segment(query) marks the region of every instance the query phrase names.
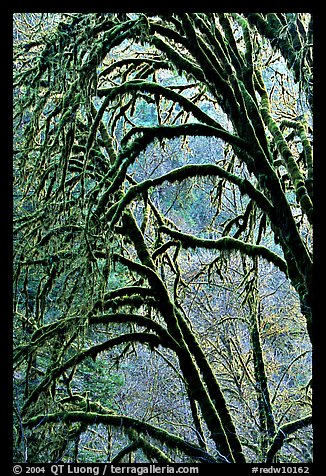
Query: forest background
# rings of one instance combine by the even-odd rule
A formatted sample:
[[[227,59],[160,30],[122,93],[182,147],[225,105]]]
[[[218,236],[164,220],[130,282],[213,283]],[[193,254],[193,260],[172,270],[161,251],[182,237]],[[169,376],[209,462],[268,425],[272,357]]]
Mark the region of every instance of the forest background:
[[[16,462],[225,462],[310,462],[312,458],[311,373],[313,168],[312,157],[312,20],[311,14],[68,14],[16,14],[14,18],[14,359],[14,449]]]

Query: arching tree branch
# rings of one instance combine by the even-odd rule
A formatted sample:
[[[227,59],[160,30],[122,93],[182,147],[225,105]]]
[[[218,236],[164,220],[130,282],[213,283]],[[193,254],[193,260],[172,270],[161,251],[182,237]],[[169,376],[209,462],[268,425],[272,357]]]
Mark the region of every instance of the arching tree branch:
[[[259,256],[272,263],[285,273],[287,273],[287,266],[285,261],[279,256],[264,246],[251,244],[242,241],[231,237],[225,237],[215,240],[198,238],[194,236],[173,230],[165,226],[161,226],[160,230],[172,237],[181,241],[183,247],[188,248],[192,248],[201,247],[209,249],[213,249],[231,251],[237,250],[251,257]]]
[[[95,412],[69,411],[65,412],[61,412],[44,415],[38,415],[28,419],[23,423],[25,427],[32,428],[40,424],[66,422],[66,423],[83,422],[89,425],[96,425],[100,424],[109,425],[120,427],[127,429],[131,428],[138,433],[148,435],[158,440],[173,449],[177,448],[192,458],[200,460],[204,462],[215,463],[218,461],[198,446],[188,442],[183,439],[172,434],[162,429],[136,419],[122,415],[97,413]]]
[[[134,198],[149,190],[151,188],[160,185],[166,181],[172,183],[194,177],[217,176],[225,179],[231,183],[235,184],[243,195],[247,195],[254,200],[259,207],[273,219],[273,209],[268,199],[246,179],[241,178],[217,165],[209,164],[193,164],[181,167],[154,179],[148,179],[138,184],[131,187],[120,201],[112,206],[106,213],[106,218],[111,220],[111,227],[117,222],[126,206],[131,203]]]
[[[272,463],[274,458],[277,453],[282,447],[287,437],[288,436],[298,430],[312,424],[312,417],[313,416],[309,415],[305,417],[285,424],[280,427],[274,439],[272,444],[269,449],[267,455],[266,463]]]

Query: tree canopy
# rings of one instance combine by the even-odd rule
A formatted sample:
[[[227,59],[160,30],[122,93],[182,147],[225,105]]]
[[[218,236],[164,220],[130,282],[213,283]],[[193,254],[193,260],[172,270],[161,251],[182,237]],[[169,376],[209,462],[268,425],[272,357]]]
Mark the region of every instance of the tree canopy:
[[[14,22],[14,328],[15,457],[17,461],[136,462],[197,462],[222,463],[310,461],[311,453],[312,226],[313,220],[312,100],[312,16],[307,13],[70,13],[62,14],[15,14]]]

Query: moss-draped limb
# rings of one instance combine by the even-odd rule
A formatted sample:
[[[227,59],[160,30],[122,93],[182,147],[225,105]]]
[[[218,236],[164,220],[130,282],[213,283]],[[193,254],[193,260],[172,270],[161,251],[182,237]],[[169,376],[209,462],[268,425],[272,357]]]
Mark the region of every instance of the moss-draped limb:
[[[30,428],[49,423],[58,423],[62,422],[67,423],[82,422],[88,425],[96,425],[101,424],[106,425],[110,425],[127,430],[131,428],[140,434],[148,435],[166,445],[172,449],[179,449],[186,455],[204,462],[215,463],[219,462],[200,447],[181,438],[167,431],[149,424],[140,420],[122,415],[116,414],[104,414],[95,412],[71,411],[61,411],[63,412],[51,413],[44,415],[40,415],[27,419],[23,423],[24,427]]]
[[[191,412],[195,427],[199,446],[205,450],[207,450],[206,445],[205,436],[203,431],[201,418],[198,410],[199,410],[197,402],[195,401],[189,392],[188,391],[188,395],[190,406]]]
[[[161,19],[157,21],[149,20],[150,27],[150,31],[151,35],[158,33],[162,37],[169,39],[178,44],[183,45],[184,49],[188,50],[188,46],[187,38],[183,34],[181,22],[175,16],[174,18],[170,17],[169,19],[174,23],[174,29],[167,25],[167,23],[163,23]]]
[[[272,228],[282,247],[283,253],[288,266],[288,274],[294,287],[297,291],[300,297],[302,312],[305,316],[307,321],[307,329],[312,340],[312,313],[311,311],[313,299],[312,268],[312,256],[303,241],[293,217],[291,207],[283,191],[271,165],[265,164],[268,168],[262,177],[266,176],[267,187],[270,192],[270,199],[274,206],[274,216],[271,220]],[[304,180],[298,167],[278,126],[270,115],[269,102],[265,87],[260,73],[256,71],[256,81],[255,85],[261,97],[263,107],[262,114],[270,125],[275,123],[275,128],[272,127],[277,139],[279,149],[288,169],[295,187],[296,193],[302,209],[307,215],[308,219],[312,222],[312,205]]]
[[[93,309],[103,308],[105,301],[109,301],[118,297],[127,296],[137,295],[145,298],[150,296],[154,296],[155,294],[152,289],[141,286],[128,286],[116,289],[104,294],[101,299],[94,304]]]
[[[251,149],[250,144],[245,140],[236,135],[229,132],[217,123],[216,121],[214,125],[210,125],[199,123],[187,123],[179,125],[164,125],[149,127],[136,127],[132,129],[127,133],[122,142],[123,146],[133,135],[141,133],[145,135],[152,140],[155,139],[171,138],[190,135],[208,137],[216,137],[236,147],[241,150],[250,151]]]
[[[177,350],[179,346],[176,341],[165,328],[155,321],[142,315],[127,313],[116,313],[112,314],[107,314],[93,315],[89,317],[89,325],[105,324],[112,323],[133,323],[151,330],[157,334],[160,337],[162,341],[166,342],[169,347],[174,350]]]
[[[174,246],[178,246],[179,243],[178,242],[174,240],[171,240],[156,248],[152,255],[152,259],[154,260],[160,255],[165,253],[170,247]]]
[[[298,14],[295,21],[291,20],[284,24],[278,17],[277,14],[271,13],[265,16],[260,13],[244,13],[250,23],[256,26],[258,31],[263,37],[268,38],[273,49],[281,51],[282,55],[285,59],[289,69],[294,73],[295,82],[302,82],[311,109],[313,104],[312,81],[312,59],[310,52],[312,45],[311,37],[312,31],[312,19],[306,32],[303,26]],[[301,28],[298,28],[299,24]]]
[[[245,276],[243,283],[246,289],[247,287],[245,301],[249,309],[248,317],[249,325],[250,338],[252,350],[252,355],[254,367],[255,389],[257,398],[261,436],[261,445],[260,445],[262,457],[265,458],[267,451],[269,445],[275,435],[275,423],[268,382],[259,326],[259,322],[261,309],[260,307],[259,284],[258,257],[253,258],[250,262],[252,272],[248,271],[247,259],[244,255],[242,258],[242,265]],[[253,240],[253,230],[250,230],[250,239]],[[252,212],[256,215],[255,207]]]
[[[98,300],[96,303],[96,308],[93,307],[93,311],[95,310],[106,311],[110,309],[115,312],[127,306],[131,306],[135,309],[140,308],[144,306],[148,306],[156,309],[156,298],[152,297],[149,292],[147,296],[144,295],[142,296],[138,294],[127,296],[129,295],[120,296],[110,299],[104,300]],[[113,256],[113,258],[117,257],[118,260],[117,254]]]
[[[176,339],[179,344],[178,356],[180,367],[184,377],[188,384],[187,388],[192,398],[197,401],[209,430],[219,452],[228,461],[245,462],[242,448],[225,401],[207,360],[187,323],[171,300],[169,294],[162,281],[155,271],[155,266],[150,255],[141,232],[131,212],[123,214],[123,226],[134,245],[140,260],[145,263],[144,269],[151,269],[147,274],[148,283],[156,290],[158,309],[166,323],[168,332]],[[205,389],[200,372],[203,376],[205,383],[210,386],[210,393]],[[199,374],[193,359],[193,355],[200,370]]]
[[[131,57],[112,62],[111,64],[99,73],[99,79],[108,75],[116,69],[120,70],[124,66],[131,65],[138,66],[144,64],[149,64],[151,67],[151,73],[155,69],[169,69],[172,65],[167,61],[150,58],[142,57],[135,58]]]
[[[224,76],[223,73],[216,68],[215,58],[211,56],[209,50],[197,34],[196,35],[191,14],[183,13],[180,16],[183,28],[188,39],[189,50],[196,59],[203,71],[207,82],[215,88],[221,94],[228,98],[231,106],[234,110],[234,114],[240,113],[238,103],[236,102],[234,93],[230,84]]]
[[[263,120],[273,136],[277,147],[285,163],[295,191],[298,200],[310,223],[313,221],[313,206],[311,200],[307,191],[304,179],[296,162],[290,149],[287,144],[279,127],[271,114],[268,94],[263,82],[260,72],[256,71],[256,76],[260,85],[259,92],[261,95],[261,106],[260,108]]]
[[[110,101],[110,97],[105,97],[98,111],[97,112],[91,127],[89,133],[86,146],[85,155],[85,164],[86,164],[89,157],[90,152],[95,140],[97,131],[102,121],[102,118],[104,113],[107,108]],[[93,112],[95,112],[94,109]]]
[[[244,462],[244,457],[242,451],[231,416],[227,408],[226,403],[217,381],[208,362],[201,348],[187,323],[170,300],[163,284],[160,279],[156,276],[153,284],[157,289],[158,302],[162,304],[159,307],[160,312],[167,322],[167,327],[171,335],[176,338],[180,345],[180,349],[178,355],[181,368],[184,376],[193,385],[189,385],[188,390],[193,398],[198,401],[199,405],[207,423],[208,427],[212,432],[211,436],[218,443],[217,448],[218,450],[221,444],[221,436],[216,435],[216,421],[214,424],[214,415],[216,410],[218,418],[217,422],[227,439],[227,446],[224,451],[219,450],[228,458],[229,452],[227,449],[229,447],[233,458],[235,462]],[[128,235],[134,243],[140,257],[146,260],[147,264],[152,268],[154,267],[146,247],[142,234],[129,213],[124,215],[125,226],[129,231]],[[193,355],[203,377],[205,383],[208,389],[209,395],[205,396],[204,389],[201,389],[202,384],[190,355]],[[194,392],[193,383],[198,380]],[[211,406],[210,415],[207,415],[207,411]],[[150,273],[147,277],[151,283]]]
[[[18,346],[13,350],[13,356],[14,368],[20,365],[22,361],[28,354],[32,353],[38,349],[41,345],[60,334],[67,334],[70,330],[78,328],[78,326],[84,327],[85,319],[78,317],[73,317],[68,319],[67,318],[59,320],[49,324],[44,325],[34,331],[32,335],[31,339],[29,343]]]
[[[80,69],[80,86],[88,88],[88,95],[92,92],[90,88],[92,80],[96,79],[96,68],[101,62],[106,55],[109,49],[117,45],[125,39],[133,35],[138,36],[143,28],[145,17],[142,16],[134,20],[130,20],[116,24],[112,22],[109,28],[104,30],[102,37],[93,41],[86,61],[84,61],[82,66]],[[101,31],[104,26],[109,27],[105,22],[99,29],[97,33]],[[96,38],[96,34],[94,30],[95,35]]]
[[[234,119],[238,118],[237,123],[238,131],[243,131],[239,134],[243,137],[253,137],[257,143],[257,147],[261,147],[267,157],[269,156],[268,147],[263,125],[258,108],[253,83],[253,68],[252,45],[251,35],[249,27],[245,19],[238,15],[235,17],[242,27],[246,50],[242,66],[237,68],[238,62],[236,56],[228,55],[228,49],[225,44],[226,42],[221,38],[220,43],[223,44],[227,53],[220,47],[216,49],[212,46],[217,44],[206,25],[205,36],[210,39],[210,47],[219,52],[217,61],[224,65],[221,74],[227,79],[231,86],[231,90],[234,96],[235,101],[240,107],[240,111],[236,114],[232,111]],[[203,21],[198,21],[198,15],[194,14],[189,14],[196,25],[203,25]],[[246,114],[246,120],[243,120],[242,114]],[[228,29],[229,34],[233,37],[233,33]],[[231,56],[236,63],[232,64]],[[210,54],[209,49],[207,49],[207,54]],[[201,41],[200,36],[197,41]],[[245,131],[249,127],[249,130]]]
[[[261,116],[254,88],[254,76],[252,64],[252,63],[240,72],[239,72],[237,77],[232,77],[232,82],[236,84],[235,88],[238,92],[238,100],[241,105],[241,109],[243,116],[237,126],[238,133],[242,137],[246,137],[248,142],[250,142],[252,146],[252,150],[256,150],[256,154],[252,154],[257,156],[257,152],[260,151],[260,158],[258,163],[257,158],[254,163],[253,169],[256,176],[255,169],[258,171],[258,179],[259,177],[259,173],[270,172],[270,168],[266,166],[265,162],[270,162],[272,161],[265,129],[264,123]]]
[[[258,401],[260,416],[263,443],[262,446],[262,451],[266,451],[266,441],[274,436],[275,432],[275,425],[267,379],[265,364],[258,326],[257,315],[257,311],[253,310],[251,312],[251,320],[250,335],[252,344],[254,365],[254,370],[256,381],[256,390],[258,397]],[[267,435],[264,435],[265,431]]]
[[[95,130],[92,135],[91,131],[87,140],[86,150],[86,154],[90,152],[92,146],[95,139],[96,133],[96,128],[98,127],[106,150],[109,156],[111,166],[115,162],[116,158],[116,151],[114,145],[114,141],[113,137],[109,135],[108,131],[102,120],[103,115],[107,105],[104,100],[100,109],[97,111],[92,101],[91,105],[92,115],[94,116],[94,123],[93,123]],[[98,121],[98,125],[95,123],[96,119]]]
[[[245,461],[240,440],[238,437],[231,415],[229,411],[224,397],[219,384],[207,359],[199,343],[187,322],[178,310],[175,311],[183,337],[200,371],[210,397],[218,415],[232,451],[234,461],[239,463]]]
[[[219,166],[211,164],[191,164],[175,169],[161,176],[154,179],[148,179],[136,185],[133,185],[126,193],[121,200],[112,206],[106,213],[106,218],[111,220],[111,227],[117,222],[126,206],[131,203],[133,199],[153,187],[160,185],[166,181],[173,183],[177,181],[181,181],[193,177],[218,176],[227,180],[231,183],[235,184],[243,195],[247,195],[254,200],[259,207],[269,216],[273,216],[273,208],[269,201],[262,192],[261,192],[250,182],[246,179],[243,179]]]
[[[205,83],[205,77],[202,68],[198,67],[198,65],[178,52],[176,49],[171,46],[164,40],[156,35],[152,35],[150,39],[151,42],[158,50],[163,52],[172,63],[175,69],[179,72],[183,71],[194,77],[200,81],[201,83]]]
[[[257,178],[263,190],[267,190],[271,194],[275,212],[273,219],[271,219],[274,228],[279,230],[281,237],[281,243],[285,257],[288,263],[289,273],[292,282],[298,291],[302,283],[304,288],[306,287],[309,297],[308,302],[311,301],[311,261],[303,244],[292,216],[290,208],[284,195],[278,178],[269,161],[269,154],[266,155],[263,150],[257,151],[257,140],[253,134],[253,146],[251,151],[247,154],[243,153],[239,154],[247,165],[250,172],[253,172]],[[218,97],[220,97],[222,106],[232,120],[238,130],[242,130],[244,121],[234,113],[233,109],[228,102],[229,97],[221,97],[220,92],[216,92]],[[301,299],[305,301],[304,295],[306,291],[304,289],[300,291]],[[254,161],[249,160],[250,156],[255,157]],[[301,187],[298,194],[304,191]]]
[[[24,404],[22,411],[22,415],[24,415],[32,403],[38,400],[41,393],[47,391],[54,381],[56,381],[66,370],[75,366],[89,357],[95,360],[98,354],[111,349],[123,343],[136,342],[143,344],[148,344],[152,348],[158,347],[160,345],[167,346],[167,342],[162,342],[160,338],[156,335],[148,333],[138,333],[134,333],[126,334],[122,334],[114,338],[108,340],[100,344],[92,346],[75,354],[75,355],[66,360],[63,364],[55,366],[49,370],[40,383],[32,392]]]
[[[111,460],[110,462],[114,464],[121,463],[124,457],[132,453],[137,450],[141,447],[141,443],[138,438],[138,442],[135,438],[135,441],[133,441],[127,445],[122,448]]]
[[[270,447],[267,454],[266,463],[272,463],[277,453],[282,447],[287,437],[291,434],[300,429],[312,424],[312,415],[307,416],[294,421],[289,422],[283,425],[279,428],[271,446]]]
[[[15,212],[26,216],[17,225],[17,267],[15,283],[15,326],[18,346],[15,352],[17,385],[25,376],[27,393],[19,398],[18,425],[21,421],[20,409],[36,387],[39,393],[25,410],[25,418],[76,408],[84,413],[111,414],[85,399],[79,407],[61,398],[80,386],[80,372],[89,360],[78,360],[77,356],[91,346],[125,333],[135,333],[109,351],[92,355],[94,359],[120,353],[117,363],[129,348],[141,346],[133,338],[142,332],[151,336],[146,342],[172,369],[172,376],[182,388],[180,404],[188,406],[180,416],[191,419],[179,427],[192,429],[189,438],[204,450],[215,445],[220,461],[245,462],[241,446],[246,427],[252,422],[256,439],[269,432],[263,452],[256,452],[258,462],[264,459],[275,435],[271,422],[267,423],[269,403],[264,401],[266,383],[261,377],[263,370],[258,361],[263,355],[260,343],[247,342],[257,355],[255,364],[247,345],[245,352],[233,341],[240,365],[252,364],[261,385],[258,422],[252,405],[245,401],[240,391],[250,389],[255,376],[247,374],[249,388],[234,380],[238,393],[234,393],[218,369],[223,353],[208,339],[218,353],[216,362],[202,338],[209,323],[204,307],[207,288],[215,285],[220,266],[219,257],[207,265],[190,253],[190,263],[182,262],[181,239],[164,232],[164,228],[174,230],[184,226],[183,197],[193,198],[186,215],[195,207],[201,224],[210,221],[212,234],[222,226],[222,238],[229,234],[246,242],[248,252],[257,262],[261,254],[251,244],[261,245],[271,239],[270,230],[283,251],[283,266],[300,297],[303,311],[310,323],[311,289],[311,256],[305,240],[310,227],[302,217],[302,203],[292,203],[293,196],[284,191],[275,160],[280,154],[259,110],[261,95],[258,83],[253,85],[253,70],[261,67],[267,89],[272,87],[273,63],[278,59],[244,14],[156,14],[130,14],[134,20],[126,22],[127,14],[84,14],[71,35],[41,34],[37,49],[26,49],[29,65],[23,53],[14,65],[22,79],[16,96],[23,110],[17,111],[15,128],[19,142],[16,166],[18,206]],[[301,14],[260,14],[286,39],[302,46],[297,52],[303,69],[306,65],[304,54],[310,49],[300,34],[300,17],[306,30],[309,20]],[[298,151],[298,165],[311,200],[312,158],[309,129],[300,128],[299,117],[289,136],[284,138],[289,149]],[[64,441],[68,424],[49,424],[26,433],[32,437],[28,448],[49,459],[57,450],[57,441]],[[181,454],[145,434],[136,432],[134,441],[145,441],[135,456],[138,462],[147,457],[168,463],[161,450],[170,458]],[[272,118],[295,114],[297,91],[291,96],[292,82],[286,81],[275,84],[276,96],[285,99],[290,94],[290,103],[273,104]],[[195,161],[192,144],[201,156],[199,160],[222,166],[211,175],[206,167],[171,170],[176,163]],[[45,284],[53,260],[59,271],[54,278],[52,292]],[[212,253],[226,257],[234,249],[228,241],[224,253],[214,249],[200,254],[206,257]],[[179,184],[175,197],[170,189],[167,197],[159,193],[162,185]],[[45,214],[26,219],[27,212],[34,211],[39,202]],[[190,140],[191,136],[214,137],[203,148],[201,140]],[[48,325],[35,322],[35,291],[38,314]],[[248,418],[236,416],[242,400]],[[185,137],[181,158],[176,137]],[[256,222],[252,212],[255,202],[261,208]],[[240,338],[248,336],[248,328],[240,326]],[[131,442],[133,429],[121,427]],[[69,32],[69,13],[61,24]],[[218,304],[215,293],[210,305],[216,311]],[[108,454],[112,457],[121,447],[111,449],[109,443]],[[69,362],[73,365],[60,375],[61,368]],[[71,222],[80,229],[62,229]],[[220,192],[211,182],[223,182]],[[259,333],[259,328],[251,332],[252,342]],[[203,212],[204,200],[213,208]],[[129,285],[139,276],[141,285]],[[242,259],[249,262],[242,246]],[[208,269],[208,280],[200,278]],[[253,441],[251,449],[257,450],[257,441]],[[249,396],[255,407],[255,393]],[[214,209],[219,197],[221,208]],[[160,141],[164,154],[157,149]],[[60,434],[51,441],[53,432]],[[248,235],[251,225],[254,235]],[[248,310],[248,298],[243,312]]]
[[[220,447],[221,443],[221,436],[216,435],[211,425],[217,425],[214,422],[214,413],[217,412],[219,424],[224,430],[235,462],[244,462],[241,445],[237,437],[235,428],[233,424],[231,416],[228,411],[224,398],[210,366],[195,337],[184,319],[170,300],[168,295],[162,282],[154,271],[155,267],[148,252],[141,233],[136,224],[132,219],[130,214],[124,214],[125,227],[128,231],[128,235],[134,242],[139,257],[146,262],[146,266],[135,263],[132,264],[134,270],[136,270],[147,277],[148,281],[154,286],[157,291],[158,308],[166,321],[169,333],[178,341],[180,347],[176,351],[179,358],[180,365],[184,376],[189,383],[198,381],[193,392],[193,385],[188,385],[188,391],[193,399],[198,401],[204,416],[211,406],[209,420],[205,417],[208,427],[212,432],[213,439],[218,442],[217,448],[227,457],[229,453],[227,449],[222,451]],[[197,371],[194,366],[187,347],[189,347],[191,353],[194,357],[209,391],[209,396],[205,396],[200,377],[196,375]],[[119,257],[120,262],[124,263],[130,267],[131,263],[127,258]]]
[[[192,248],[203,247],[203,248],[220,250],[233,251],[237,250],[251,257],[260,256],[276,266],[287,275],[287,264],[282,258],[275,253],[264,246],[251,244],[242,241],[231,237],[224,237],[216,240],[210,239],[203,239],[195,237],[195,236],[179,232],[171,229],[165,226],[161,226],[160,230],[175,239],[180,240],[184,248]]]
[[[250,28],[248,23],[244,18],[237,14],[233,14],[235,17],[237,21],[241,26],[243,32],[243,36],[246,48],[245,55],[246,62],[251,71],[253,71],[252,67],[253,61],[253,46]]]
[[[106,205],[109,201],[113,193],[117,191],[124,179],[128,168],[136,159],[140,152],[146,149],[147,146],[156,139],[171,138],[183,136],[198,136],[217,137],[229,142],[240,149],[247,150],[251,146],[240,138],[229,133],[223,129],[219,129],[214,127],[198,123],[191,123],[182,125],[147,127],[138,127],[129,132],[127,138],[129,139],[134,134],[142,134],[134,140],[131,144],[125,145],[117,156],[116,162],[111,168],[108,177],[114,177],[111,183],[100,198],[97,206],[93,213],[93,217],[101,218],[100,217]],[[243,183],[248,183],[250,181],[242,180]],[[248,187],[252,187],[250,184]]]
[[[303,122],[299,122],[298,126],[298,130],[302,145],[305,156],[307,171],[307,176],[305,182],[311,200],[313,200],[313,160],[311,143],[308,139],[306,130],[306,126]]]
[[[307,136],[307,130],[308,126],[305,120],[292,121],[290,120],[282,120],[279,127],[280,127],[281,132],[284,127],[287,127],[293,129],[295,134],[299,136],[302,144],[304,159],[306,170],[306,176],[305,183],[312,202],[313,200],[313,161],[312,146],[310,141]]]
[[[129,429],[127,433],[130,438],[140,447],[149,460],[154,458],[157,462],[165,465],[173,462],[162,450],[148,441],[148,438],[145,438],[137,433],[134,429]],[[206,450],[204,451],[208,454]]]
[[[118,86],[107,88],[103,88],[98,90],[99,97],[103,97],[103,96],[109,100],[126,93],[131,92],[139,92],[157,94],[179,104],[186,112],[191,112],[197,120],[203,123],[219,129],[223,129],[219,123],[203,111],[185,96],[171,89],[171,86],[164,86],[148,80],[134,79],[126,82]]]
[[[232,74],[232,69],[227,57],[217,41],[210,33],[210,29],[208,27],[198,15],[194,13],[188,13],[182,20],[185,25],[185,18],[188,20],[187,25],[188,34],[191,34],[192,39],[196,41],[197,50],[201,52],[200,56],[204,59],[206,65],[210,65],[211,69],[218,75],[219,81],[223,81],[223,85],[225,87],[224,80]],[[195,33],[195,27],[199,28],[203,31],[205,40],[204,40],[202,36]],[[208,68],[202,68],[206,72]],[[189,28],[191,24],[191,28]]]
[[[239,452],[235,457],[240,462],[241,447],[237,442],[236,431],[234,427],[223,396],[216,380],[204,354],[194,336],[183,319],[173,305],[174,312],[178,315],[177,319],[183,336],[182,340],[170,337],[176,334],[167,331],[150,319],[133,314],[127,315],[121,314],[122,320],[119,315],[111,315],[95,316],[90,319],[90,324],[94,323],[117,322],[124,322],[126,317],[128,321],[133,322],[140,325],[144,325],[158,334],[162,340],[167,340],[169,347],[175,351],[181,364],[184,359],[184,345],[185,341],[193,354],[207,386],[209,390],[210,396],[223,425],[226,429],[227,436],[230,442],[230,446],[235,453]],[[200,420],[196,410],[194,413],[198,399],[197,394],[202,394],[197,383],[196,392],[192,392],[189,384],[187,390],[192,403],[192,410],[196,428],[200,430]],[[149,267],[134,263],[134,269],[143,274],[154,276]],[[188,384],[190,379],[195,382],[194,367],[188,365],[188,372],[183,374]],[[130,261],[125,258],[121,261],[130,266]],[[198,403],[202,407],[203,403]],[[189,370],[193,372],[188,374]]]
[[[230,52],[226,42],[224,40],[220,31],[215,26],[215,20],[213,17],[211,24],[207,24],[204,17],[200,14],[193,13],[192,16],[195,26],[200,29],[202,33],[209,41],[209,45],[215,53],[225,68],[225,73],[229,76],[232,72],[232,68],[231,66],[232,62],[235,58],[229,54]],[[239,69],[245,67],[243,63],[238,62]],[[211,29],[213,24],[213,30]]]

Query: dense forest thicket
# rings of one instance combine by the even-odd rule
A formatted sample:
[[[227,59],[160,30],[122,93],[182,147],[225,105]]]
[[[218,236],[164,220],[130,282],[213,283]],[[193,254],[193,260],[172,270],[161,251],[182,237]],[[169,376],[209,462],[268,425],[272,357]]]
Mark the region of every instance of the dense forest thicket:
[[[178,463],[310,462],[312,457],[311,394],[313,161],[312,156],[312,15],[305,13],[184,13],[176,14],[108,13],[22,14],[14,14],[14,391],[14,457],[16,462],[85,462]]]

